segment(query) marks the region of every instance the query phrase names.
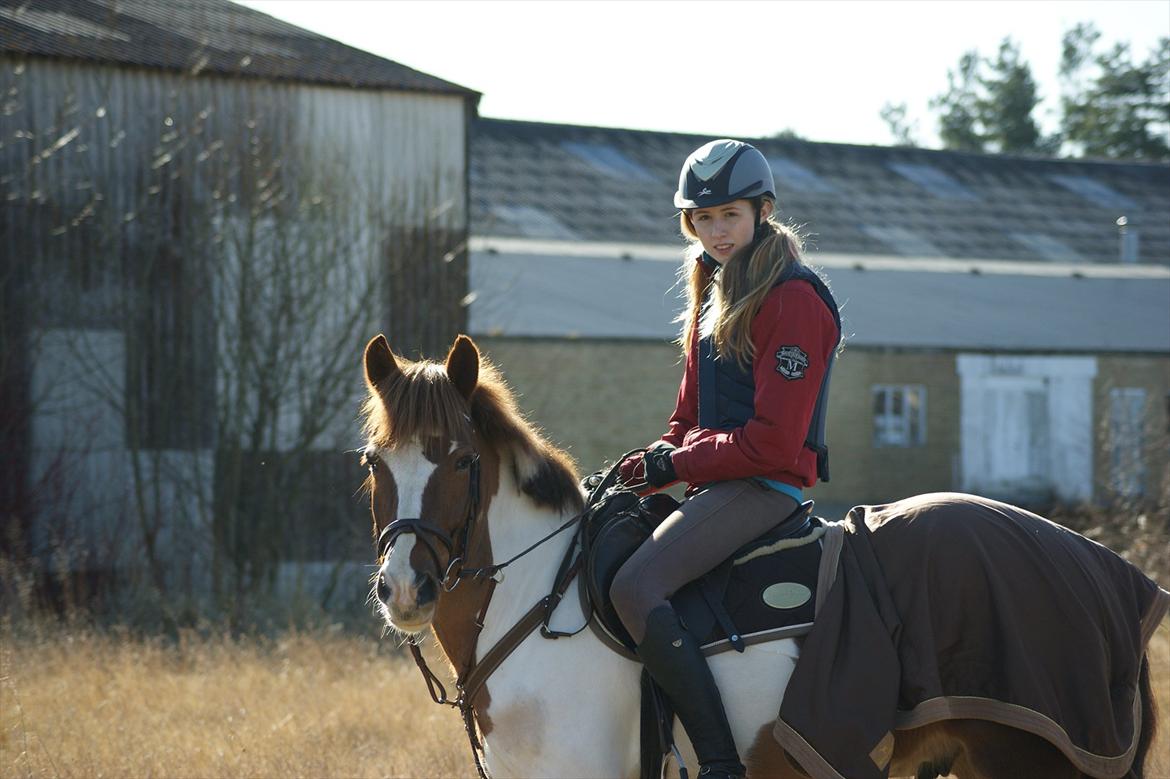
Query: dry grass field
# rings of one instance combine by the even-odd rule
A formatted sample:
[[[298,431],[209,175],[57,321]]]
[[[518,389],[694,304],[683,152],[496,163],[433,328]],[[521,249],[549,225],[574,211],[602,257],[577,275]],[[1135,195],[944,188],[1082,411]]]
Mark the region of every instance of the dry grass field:
[[[291,634],[275,640],[236,640],[185,637],[175,644],[60,629],[4,641],[0,674],[0,777],[475,777],[460,718],[450,709],[432,704],[410,656],[392,651],[396,643],[336,634]]]
[[[0,656],[0,777],[475,777],[459,716],[452,710],[432,704],[410,657],[393,651],[394,643],[336,633],[288,634],[278,640],[182,637],[178,642],[139,639],[113,633],[55,627],[13,634],[6,630]],[[1156,634],[1153,644],[1155,682],[1163,716],[1170,719],[1170,620]],[[1163,727],[1150,776],[1170,778],[1170,720]]]

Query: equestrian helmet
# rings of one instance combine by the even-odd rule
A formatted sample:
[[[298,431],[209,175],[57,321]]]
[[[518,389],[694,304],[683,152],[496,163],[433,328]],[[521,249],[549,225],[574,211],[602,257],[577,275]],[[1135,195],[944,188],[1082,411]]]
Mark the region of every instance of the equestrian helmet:
[[[707,143],[693,152],[684,163],[680,175],[678,189],[674,197],[674,205],[681,209],[708,208],[741,199],[765,195],[775,198],[775,186],[771,167],[761,152],[749,144],[731,139],[721,139]]]

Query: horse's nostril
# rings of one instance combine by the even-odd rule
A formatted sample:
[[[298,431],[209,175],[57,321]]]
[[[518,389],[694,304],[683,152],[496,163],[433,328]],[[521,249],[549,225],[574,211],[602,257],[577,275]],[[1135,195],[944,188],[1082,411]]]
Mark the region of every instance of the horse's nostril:
[[[391,599],[391,591],[384,575],[379,574],[377,581],[376,590],[377,596],[380,601],[387,604]]]
[[[425,605],[435,600],[437,593],[435,580],[431,576],[420,575],[417,580],[417,601],[419,605]]]

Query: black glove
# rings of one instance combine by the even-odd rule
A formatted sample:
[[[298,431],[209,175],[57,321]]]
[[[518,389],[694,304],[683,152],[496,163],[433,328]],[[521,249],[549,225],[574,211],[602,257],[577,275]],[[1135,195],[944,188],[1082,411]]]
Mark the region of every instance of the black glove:
[[[642,456],[645,466],[645,479],[648,484],[654,487],[663,487],[679,480],[671,459],[671,454],[676,448],[668,444],[662,444],[651,449]]]

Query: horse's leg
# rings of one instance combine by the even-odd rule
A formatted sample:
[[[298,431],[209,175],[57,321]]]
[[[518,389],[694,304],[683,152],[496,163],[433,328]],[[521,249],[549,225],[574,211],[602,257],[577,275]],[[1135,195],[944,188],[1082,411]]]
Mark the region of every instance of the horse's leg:
[[[895,749],[888,772],[891,777],[906,777],[913,776],[917,779],[934,779],[948,774],[956,756],[963,747],[959,741],[946,731],[943,722],[909,731],[898,731],[895,735]],[[745,757],[745,764],[748,768],[748,779],[808,779],[809,774],[799,767],[773,737],[771,723],[760,729]]]
[[[949,774],[956,757],[962,748],[962,744],[946,730],[945,723],[935,723],[914,729],[895,732],[895,744],[889,771],[891,777],[908,777],[912,776],[916,779],[935,779]]]
[[[1018,729],[980,720],[953,720],[944,723],[946,731],[960,743],[961,747],[951,767],[952,775],[960,779],[1034,779],[1041,776],[1047,779],[1084,779],[1085,775],[1076,769],[1055,746],[1039,736]]]

